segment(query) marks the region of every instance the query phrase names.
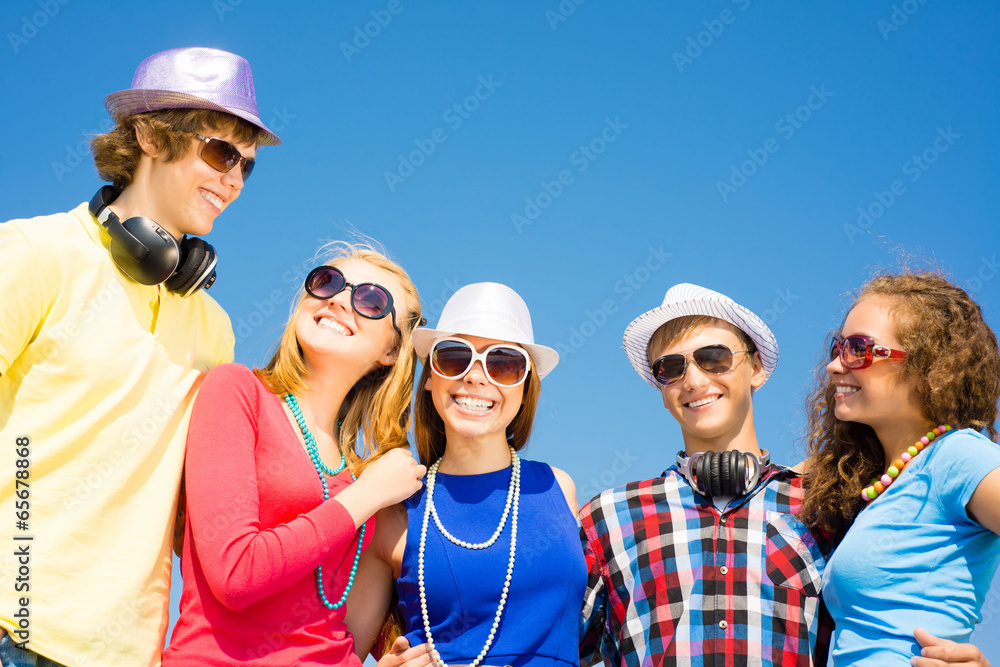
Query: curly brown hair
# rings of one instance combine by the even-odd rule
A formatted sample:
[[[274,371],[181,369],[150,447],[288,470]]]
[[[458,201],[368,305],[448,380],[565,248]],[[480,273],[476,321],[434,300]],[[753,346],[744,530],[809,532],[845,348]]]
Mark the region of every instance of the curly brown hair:
[[[264,130],[231,114],[207,109],[167,109],[118,117],[114,128],[106,133],[98,135],[91,140],[91,151],[100,177],[122,190],[131,183],[143,152],[137,138],[137,132],[146,133],[159,151],[163,152],[167,162],[175,161],[185,156],[191,145],[191,133],[216,132],[238,143],[257,146],[267,134]]]
[[[934,271],[877,276],[862,287],[850,309],[869,296],[889,297],[889,312],[902,348],[907,352],[902,371],[917,381],[917,395],[928,422],[984,431],[997,442],[996,422],[1000,395],[1000,352],[995,334],[982,317],[981,309],[965,291]],[[808,525],[817,526],[840,539],[864,505],[861,489],[881,473],[885,465],[885,452],[873,429],[865,424],[838,421],[834,413],[834,388],[825,372],[826,359],[815,369],[816,386],[807,399],[809,454],[807,489],[800,517]]]

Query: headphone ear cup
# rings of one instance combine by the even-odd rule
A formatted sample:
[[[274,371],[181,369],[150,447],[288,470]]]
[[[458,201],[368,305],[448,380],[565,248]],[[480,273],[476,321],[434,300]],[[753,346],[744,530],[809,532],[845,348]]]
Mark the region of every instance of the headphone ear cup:
[[[734,451],[726,451],[720,454],[720,481],[719,483],[721,492],[720,495],[734,495],[732,491],[733,483],[731,461],[732,463]]]
[[[176,240],[151,219],[141,216],[135,216],[119,224],[109,224],[106,228],[112,241],[110,251],[113,259],[122,271],[141,284],[152,285],[163,283],[176,269],[179,261],[180,253]],[[135,247],[136,240],[148,250],[137,256],[127,250],[128,247]]]
[[[747,470],[748,454],[741,452],[739,456],[735,458],[735,483],[737,495],[745,495],[749,490],[747,487]]]
[[[213,247],[202,239],[195,237],[185,237],[180,246],[180,259],[179,266],[174,273],[166,281],[166,285],[169,289],[186,297],[203,286],[207,289],[215,281],[215,268],[217,261],[217,256]]]
[[[708,453],[706,452],[700,454],[696,466],[696,472],[695,476],[697,485],[697,489],[703,496],[709,496],[710,492],[707,481],[708,475]]]
[[[717,451],[709,453],[710,458],[709,467],[709,479],[711,486],[711,494],[713,497],[722,496],[723,492],[721,485],[721,474],[720,470],[721,456]]]

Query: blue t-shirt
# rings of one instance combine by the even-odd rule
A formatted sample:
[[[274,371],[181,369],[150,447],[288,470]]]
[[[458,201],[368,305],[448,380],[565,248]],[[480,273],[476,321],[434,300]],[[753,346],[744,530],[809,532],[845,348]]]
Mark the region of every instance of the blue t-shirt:
[[[1000,466],[1000,447],[975,431],[964,429],[945,434],[916,456],[888,489],[861,512],[828,563],[821,593],[836,624],[831,655],[832,665],[905,665],[911,657],[920,655],[920,647],[912,635],[917,626],[937,636],[959,642],[967,642],[975,624],[981,620],[981,609],[1000,559],[1000,537],[969,517],[965,508],[983,477]]]

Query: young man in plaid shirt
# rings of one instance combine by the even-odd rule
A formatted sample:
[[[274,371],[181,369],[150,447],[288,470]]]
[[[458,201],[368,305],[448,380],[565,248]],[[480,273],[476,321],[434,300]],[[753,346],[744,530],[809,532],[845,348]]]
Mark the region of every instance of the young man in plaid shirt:
[[[582,533],[589,574],[581,631],[581,664],[597,662],[599,649],[608,667],[634,667],[654,665],[825,665],[831,626],[819,598],[822,573],[832,546],[824,535],[812,532],[795,517],[803,501],[802,476],[791,469],[769,463],[755,436],[752,395],[773,373],[779,356],[776,338],[760,318],[723,295],[688,283],[671,287],[662,305],[631,322],[624,335],[625,350],[635,370],[662,394],[664,405],[681,426],[685,449],[661,477],[604,491],[581,510]]]

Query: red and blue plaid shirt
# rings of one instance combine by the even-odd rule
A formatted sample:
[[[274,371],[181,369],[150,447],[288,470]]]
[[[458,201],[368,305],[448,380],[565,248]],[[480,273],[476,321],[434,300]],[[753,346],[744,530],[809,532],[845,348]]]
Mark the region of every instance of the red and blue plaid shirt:
[[[708,499],[696,494],[674,466],[657,479],[633,483],[603,492],[583,508],[581,533],[589,572],[581,625],[581,661],[585,664],[597,661],[598,646],[608,667],[647,667],[665,665],[710,665],[714,667],[824,665],[832,624],[820,601],[821,577],[832,546],[823,534],[810,530],[794,516],[802,508],[802,477],[789,469],[771,464],[751,494],[732,500],[721,514]]]

